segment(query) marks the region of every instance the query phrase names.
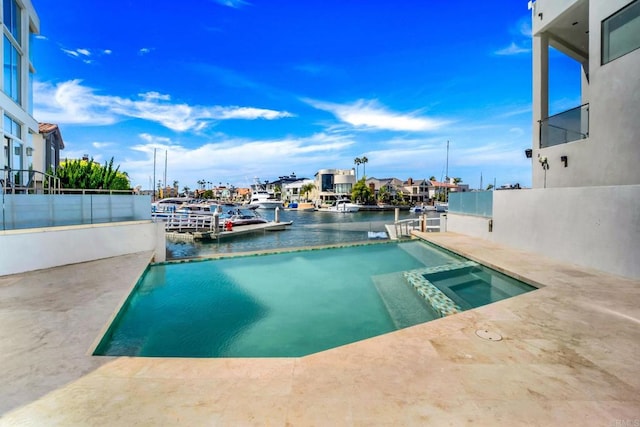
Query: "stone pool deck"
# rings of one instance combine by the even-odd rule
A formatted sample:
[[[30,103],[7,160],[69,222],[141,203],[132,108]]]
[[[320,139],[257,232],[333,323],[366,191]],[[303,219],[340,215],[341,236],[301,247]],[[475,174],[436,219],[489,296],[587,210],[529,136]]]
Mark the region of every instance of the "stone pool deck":
[[[273,426],[464,425],[570,425],[635,426],[640,424],[640,282],[560,263],[538,256],[452,233],[426,233],[424,238],[543,287],[536,291],[484,307],[303,358],[245,359],[208,359],[93,357],[87,353],[148,263],[151,254],[144,253],[27,273],[0,277],[0,425],[213,425],[228,426],[263,425]],[[502,341],[486,341],[475,334],[478,329],[501,335]]]

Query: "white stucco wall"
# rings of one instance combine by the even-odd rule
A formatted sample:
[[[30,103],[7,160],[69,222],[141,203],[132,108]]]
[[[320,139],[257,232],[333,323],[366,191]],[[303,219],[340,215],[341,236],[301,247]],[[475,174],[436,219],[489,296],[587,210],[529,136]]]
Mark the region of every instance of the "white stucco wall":
[[[441,225],[444,229],[446,223],[446,230],[453,231],[470,236],[477,237],[488,240],[493,240],[493,234],[489,230],[489,224],[490,218],[481,217],[461,214],[448,213],[445,221],[441,216]]]
[[[111,257],[145,251],[154,251],[155,261],[164,261],[166,257],[164,224],[147,221],[113,223],[4,231],[0,231],[0,276]]]
[[[472,222],[472,218],[449,213],[447,227],[449,231],[485,238],[507,246],[543,254],[552,258],[632,278],[640,278],[640,190],[640,185],[539,189],[494,192],[493,219],[493,232],[485,235],[481,221]]]
[[[640,83],[638,71],[640,67],[640,48],[606,64],[601,64],[601,33],[602,21],[632,1],[630,0],[590,0],[589,5],[589,79],[580,74],[574,77],[583,81],[583,102],[589,102],[589,138],[539,150],[538,120],[546,114],[537,107],[538,102],[546,102],[545,95],[539,93],[545,91],[544,78],[538,75],[538,67],[534,67],[534,130],[533,134],[532,183],[534,188],[593,186],[624,185],[640,185],[640,149],[638,143],[640,139]],[[545,8],[567,7],[568,1],[545,0]],[[534,61],[542,61],[540,39],[534,40]],[[545,172],[537,161],[538,154],[548,158],[550,168]],[[560,156],[568,156],[568,166],[564,167]]]

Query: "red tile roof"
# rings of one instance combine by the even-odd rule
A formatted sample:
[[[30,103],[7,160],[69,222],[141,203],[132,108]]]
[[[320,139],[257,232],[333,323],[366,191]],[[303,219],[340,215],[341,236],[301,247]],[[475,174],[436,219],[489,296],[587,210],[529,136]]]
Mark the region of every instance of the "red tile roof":
[[[39,123],[39,133],[46,135],[54,132],[58,134],[60,145],[59,144],[60,149],[64,149],[64,143],[61,134],[60,130],[57,124],[45,123]]]

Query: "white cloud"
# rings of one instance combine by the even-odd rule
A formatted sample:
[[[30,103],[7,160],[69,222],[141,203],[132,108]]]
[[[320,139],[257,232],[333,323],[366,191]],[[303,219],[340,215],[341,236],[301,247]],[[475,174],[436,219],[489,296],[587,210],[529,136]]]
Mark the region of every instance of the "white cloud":
[[[94,142],[91,144],[94,148],[98,149],[102,149],[114,146],[116,144],[109,142]]]
[[[193,106],[183,103],[170,103],[170,96],[156,92],[149,92],[138,95],[139,99],[131,99],[115,96],[97,94],[93,89],[82,85],[79,79],[56,84],[35,82],[34,87],[34,98],[35,102],[34,115],[38,120],[59,123],[84,124],[95,125],[111,124],[128,117],[152,121],[175,131],[195,131],[203,129],[209,123],[217,120],[240,119],[251,120],[260,119],[272,120],[294,116],[290,112],[250,107],[228,106]]]
[[[214,107],[214,115],[219,119],[246,119],[251,120],[263,118],[262,119],[272,120],[282,118],[293,117],[294,115],[288,112],[262,109],[249,107]]]
[[[531,49],[529,47],[525,47],[517,45],[514,41],[508,47],[498,50],[494,52],[496,55],[501,55],[505,56],[512,55],[517,55],[531,52]]]
[[[90,49],[85,48],[69,49],[60,47],[60,49],[68,56],[82,61],[88,64],[95,62],[92,58],[98,57],[104,55],[109,55],[113,52],[109,49],[105,49],[94,51]]]
[[[247,2],[242,0],[215,0],[215,2],[221,5],[233,8],[238,8],[243,6],[250,5],[251,4]]]
[[[156,49],[154,48],[140,48],[138,52],[139,55],[146,55]]]
[[[232,182],[236,185],[248,185],[255,175],[269,180],[282,174],[283,170],[304,172],[343,163],[343,167],[349,168],[353,166],[345,159],[352,159],[345,152],[356,143],[351,138],[320,133],[306,137],[265,140],[250,140],[222,137],[217,141],[194,147],[187,147],[165,137],[159,137],[146,133],[139,135],[142,143],[129,148],[135,152],[144,154],[144,158],[140,160],[127,160],[123,162],[121,169],[128,172],[135,184],[141,184],[147,188],[149,176],[153,174],[154,149],[156,149],[156,175],[164,168],[165,149],[168,154],[168,180],[180,180],[180,186],[189,185],[192,189],[198,179],[222,180]],[[238,167],[237,159],[242,159],[242,167]]]
[[[520,22],[518,27],[519,29],[519,33],[523,36],[527,37],[528,38],[532,37],[532,30],[530,18],[526,18]]]
[[[351,125],[357,128],[399,131],[433,131],[451,122],[448,121],[420,116],[417,112],[405,114],[390,111],[374,100],[359,100],[351,104],[340,104],[310,100],[305,101],[317,109],[329,111],[342,121]]]

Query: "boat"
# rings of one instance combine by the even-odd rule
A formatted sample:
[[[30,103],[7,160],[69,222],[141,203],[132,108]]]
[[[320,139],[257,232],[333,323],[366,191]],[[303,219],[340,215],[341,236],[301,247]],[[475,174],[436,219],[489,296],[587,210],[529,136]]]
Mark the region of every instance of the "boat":
[[[156,201],[151,204],[151,209],[152,213],[171,213],[176,211],[180,207],[186,203],[193,202],[193,199],[186,197],[171,197],[169,198],[164,198]]]
[[[314,211],[315,207],[313,203],[309,202],[291,202],[283,209],[290,211],[298,211],[303,212]]]
[[[448,210],[448,202],[436,202],[435,207],[436,212],[447,212]]]
[[[419,206],[413,206],[408,210],[412,213],[425,213],[429,211],[435,211],[437,207],[430,205],[421,205]]]
[[[342,213],[354,213],[359,211],[360,205],[353,203],[348,199],[344,198],[342,199],[338,199],[333,205],[328,207],[327,211],[331,212]]]
[[[256,177],[255,183],[252,189],[251,198],[249,203],[247,207],[250,209],[270,209],[283,208],[283,203],[266,190],[266,188],[261,184]]]
[[[234,226],[239,226],[253,224],[259,224],[268,223],[269,221],[262,217],[253,210],[233,209],[222,213],[225,217],[220,226],[225,227],[227,223],[231,223],[233,227]]]

